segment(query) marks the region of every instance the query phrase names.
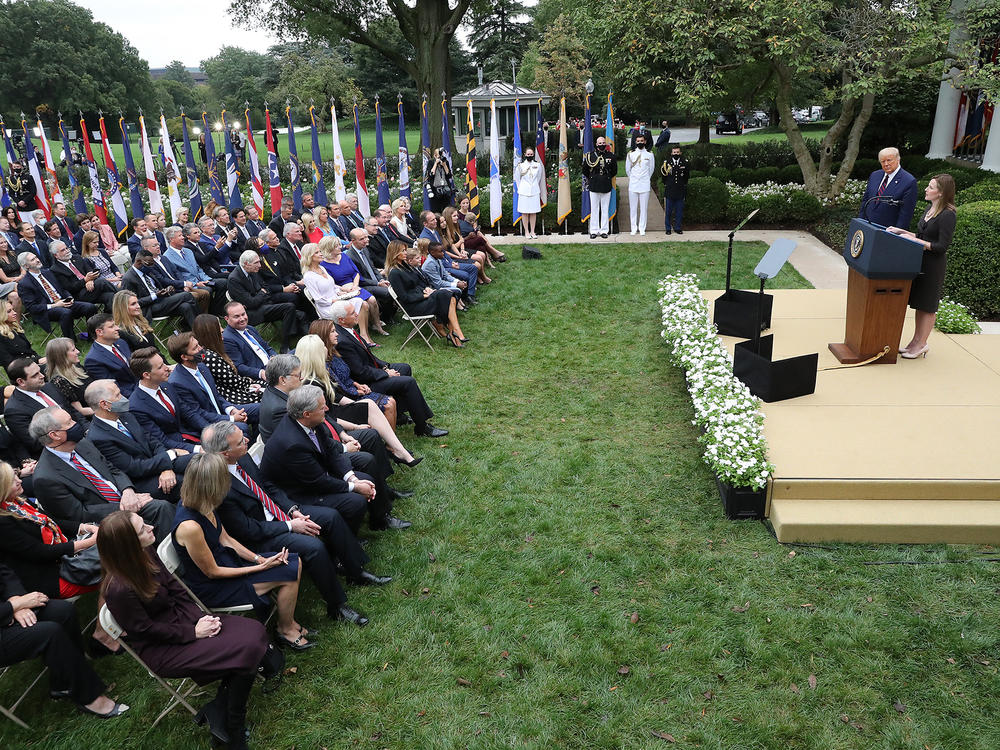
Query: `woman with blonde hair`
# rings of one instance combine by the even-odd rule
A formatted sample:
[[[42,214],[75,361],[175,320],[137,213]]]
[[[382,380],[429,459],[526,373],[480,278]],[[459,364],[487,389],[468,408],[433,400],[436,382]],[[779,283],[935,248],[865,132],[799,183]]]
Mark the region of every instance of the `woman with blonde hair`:
[[[389,222],[396,235],[403,241],[409,240],[411,242],[415,240],[416,236],[411,229],[407,220],[407,214],[409,207],[409,203],[404,196],[393,201],[390,205],[392,215]]]
[[[317,243],[323,238],[324,234],[318,227],[316,218],[314,214],[309,212],[303,212],[300,217],[300,221],[303,231],[303,236],[307,242],[313,243]]]
[[[99,234],[93,230],[84,232],[81,241],[81,249],[80,256],[86,260],[85,265],[89,266],[88,270],[96,270],[101,277],[117,287],[121,285],[122,275],[110,256],[100,247]]]
[[[313,331],[313,327],[327,323],[330,329],[326,338],[336,337],[336,330],[330,321],[315,321],[308,334],[300,339],[296,347],[295,355],[299,360],[303,384],[316,385],[322,389],[332,413],[344,429],[357,429],[369,426],[377,431],[395,461],[413,467],[423,458],[416,458],[402,445],[385,416],[373,401],[366,399],[356,401],[348,397],[330,375],[327,366],[329,351],[326,341]],[[350,411],[343,409],[351,406]]]
[[[322,237],[334,236],[336,233],[329,221],[329,210],[324,206],[320,206],[315,209],[314,213],[316,217],[316,227],[320,232]]]
[[[26,357],[44,366],[46,362],[45,358],[37,354],[25,334],[21,322],[21,316],[19,312],[11,302],[9,297],[2,297],[0,301],[0,365],[5,369],[16,359]]]
[[[320,318],[330,319],[332,304],[340,299],[350,299],[359,315],[359,321],[364,320],[362,334],[366,340],[370,340],[367,331],[367,309],[358,296],[343,292],[322,264],[323,257],[320,244],[308,243],[302,248],[300,263],[303,281]],[[324,238],[324,241],[340,243],[338,238]]]
[[[285,549],[260,555],[246,548],[227,533],[215,513],[229,491],[231,479],[224,457],[213,453],[199,453],[193,456],[186,469],[172,535],[173,542],[183,563],[184,579],[195,595],[209,607],[224,607],[250,603],[262,613],[266,613],[271,603],[268,593],[275,590],[277,617],[276,641],[297,650],[304,650],[315,645],[306,640],[307,631],[296,622],[294,617],[301,575],[299,556]]]
[[[362,288],[360,284],[360,272],[350,257],[346,255],[340,242],[333,239],[325,239],[318,244],[323,256],[321,264],[340,287],[342,293],[355,293],[367,309],[367,320],[371,325],[362,329],[362,335],[370,341],[367,331],[368,327],[381,335],[389,335],[382,326],[378,301],[368,290]],[[373,343],[369,346],[378,346]]]
[[[922,266],[920,274],[912,282],[908,305],[915,310],[915,329],[911,342],[899,352],[903,358],[914,359],[921,356],[925,357],[929,350],[928,338],[934,326],[941,297],[946,269],[946,252],[951,243],[957,222],[955,203],[956,188],[954,178],[948,174],[939,174],[931,179],[925,191],[925,199],[931,203],[919,222],[916,233],[896,227],[888,227],[887,231],[916,240],[923,248]]]
[[[115,323],[119,328],[121,338],[127,343],[132,353],[143,348],[152,347],[159,350],[159,346],[152,327],[144,316],[137,296],[133,291],[125,289],[118,292],[114,295],[112,305],[112,316]]]
[[[85,406],[84,392],[92,380],[80,364],[80,353],[74,342],[70,338],[61,337],[52,340],[46,345],[47,378],[59,391],[66,401],[83,416],[91,417],[94,413],[92,408]]]

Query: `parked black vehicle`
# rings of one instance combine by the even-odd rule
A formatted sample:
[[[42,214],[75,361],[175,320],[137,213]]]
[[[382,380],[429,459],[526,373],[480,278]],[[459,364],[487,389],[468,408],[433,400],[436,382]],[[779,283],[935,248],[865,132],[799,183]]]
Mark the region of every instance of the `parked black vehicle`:
[[[732,132],[738,135],[742,134],[744,126],[743,120],[737,112],[726,112],[718,115],[715,125],[716,134],[720,135],[726,132]]]

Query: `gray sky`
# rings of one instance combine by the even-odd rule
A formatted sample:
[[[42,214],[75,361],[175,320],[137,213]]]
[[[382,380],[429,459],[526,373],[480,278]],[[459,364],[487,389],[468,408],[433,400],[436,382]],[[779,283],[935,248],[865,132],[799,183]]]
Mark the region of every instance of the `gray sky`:
[[[226,0],[172,0],[160,3],[138,2],[134,0],[73,0],[78,4],[90,10],[95,20],[105,23],[128,39],[152,68],[162,68],[175,59],[181,60],[187,67],[198,67],[201,60],[214,56],[222,46],[235,46],[262,52],[278,41],[273,34],[234,27],[226,10],[229,4]]]

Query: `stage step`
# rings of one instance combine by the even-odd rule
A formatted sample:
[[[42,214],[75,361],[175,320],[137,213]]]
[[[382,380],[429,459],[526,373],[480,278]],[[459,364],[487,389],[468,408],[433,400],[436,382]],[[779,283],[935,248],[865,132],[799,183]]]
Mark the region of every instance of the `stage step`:
[[[940,493],[933,499],[878,498],[840,499],[805,497],[771,496],[768,516],[780,542],[927,543],[1000,544],[1000,503],[994,486],[993,499],[949,499],[942,501]]]

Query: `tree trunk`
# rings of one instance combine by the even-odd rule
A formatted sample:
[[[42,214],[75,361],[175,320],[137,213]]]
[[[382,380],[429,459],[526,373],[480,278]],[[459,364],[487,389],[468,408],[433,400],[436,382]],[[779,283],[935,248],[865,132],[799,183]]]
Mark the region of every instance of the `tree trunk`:
[[[421,14],[419,24],[421,32],[414,41],[415,53],[412,75],[421,94],[427,94],[430,137],[432,149],[441,145],[442,137],[442,112],[441,101],[443,92],[447,95],[450,112],[452,89],[449,44],[454,32],[445,34],[442,27],[435,26],[437,14],[425,12]],[[418,12],[428,10],[427,4],[417,4]],[[426,29],[436,29],[437,33],[423,31]],[[451,139],[454,144],[454,129],[452,128]],[[430,10],[434,9],[436,5],[431,5]]]
[[[699,123],[699,137],[697,143],[700,144],[706,144],[710,143],[710,123],[708,119],[702,119]]]

